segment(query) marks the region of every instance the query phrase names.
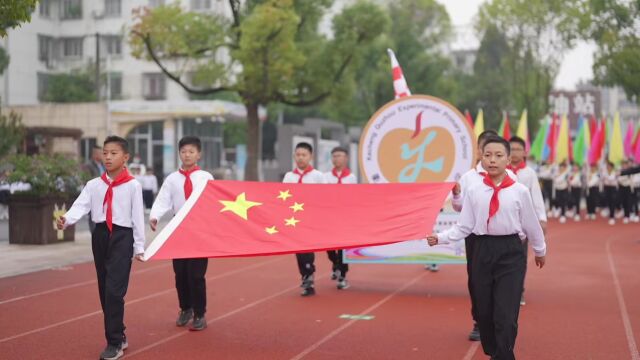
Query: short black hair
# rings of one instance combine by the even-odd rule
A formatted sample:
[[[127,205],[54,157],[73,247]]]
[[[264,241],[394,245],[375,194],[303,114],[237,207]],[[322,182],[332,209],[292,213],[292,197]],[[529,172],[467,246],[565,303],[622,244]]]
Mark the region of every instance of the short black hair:
[[[306,142],[301,142],[296,145],[295,150],[300,149],[305,149],[309,151],[311,153],[313,153],[313,149],[312,145]]]
[[[489,137],[494,136],[498,136],[497,132],[495,130],[489,129],[484,131],[478,136],[478,144],[482,143]]]
[[[503,138],[499,136],[490,136],[485,139],[482,149],[484,151],[485,147],[489,144],[492,143],[496,143],[501,144],[505,147],[507,155],[510,155],[510,145],[508,141]]]
[[[92,150],[102,150],[103,148],[96,144],[96,146],[95,144],[92,148]]]
[[[103,142],[103,146],[105,146],[110,143],[115,143],[119,145],[126,154],[129,154],[129,145],[127,140],[123,138],[118,136],[113,135],[111,136],[107,136]]]
[[[196,147],[199,153],[201,150],[201,141],[198,137],[194,136],[185,136],[179,140],[179,150],[184,146],[188,145],[192,145]]]
[[[347,149],[344,147],[338,146],[334,148],[333,148],[331,152],[331,154],[333,154],[337,152],[342,152],[348,155],[349,153]]]
[[[522,145],[522,147],[526,149],[526,142],[521,138],[517,136],[514,136],[510,138],[509,143],[517,143],[521,145]]]

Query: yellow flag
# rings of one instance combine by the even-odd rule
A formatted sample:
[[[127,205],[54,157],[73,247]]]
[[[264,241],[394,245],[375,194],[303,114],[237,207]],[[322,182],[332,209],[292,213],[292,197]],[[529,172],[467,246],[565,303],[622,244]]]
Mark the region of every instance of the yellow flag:
[[[480,109],[477,116],[474,126],[474,131],[476,138],[483,132],[484,132],[484,128],[483,111],[484,110]]]
[[[618,112],[616,112],[614,119],[612,132],[610,138],[608,160],[617,165],[624,159],[623,143],[622,136],[621,126],[620,121],[620,117]]]
[[[568,159],[568,149],[569,145],[568,141],[569,139],[568,124],[568,120],[566,114],[562,118],[560,127],[557,139],[556,148],[556,155],[554,161],[556,163],[562,163]]]
[[[528,129],[527,110],[525,109],[522,114],[521,117],[517,130],[517,136],[521,138],[525,141],[526,145],[526,149],[528,153],[530,146],[530,145]]]

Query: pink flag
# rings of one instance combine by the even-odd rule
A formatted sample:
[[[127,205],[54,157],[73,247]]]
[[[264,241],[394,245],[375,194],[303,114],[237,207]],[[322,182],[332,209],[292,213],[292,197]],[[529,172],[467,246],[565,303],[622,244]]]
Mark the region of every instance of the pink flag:
[[[391,49],[387,49],[389,55],[391,60],[392,73],[393,77],[393,83],[395,95],[396,99],[407,96],[410,96],[411,94],[401,68],[398,62],[394,53]]]
[[[628,124],[626,133],[623,144],[624,150],[624,154],[627,158],[632,156],[634,151],[633,146],[634,127],[632,121],[628,121]]]

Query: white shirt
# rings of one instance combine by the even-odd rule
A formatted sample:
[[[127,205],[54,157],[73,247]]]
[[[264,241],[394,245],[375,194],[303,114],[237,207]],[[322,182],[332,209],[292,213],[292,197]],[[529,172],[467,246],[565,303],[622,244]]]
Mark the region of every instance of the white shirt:
[[[531,195],[533,205],[539,221],[543,221],[546,222],[547,220],[545,205],[540,186],[537,174],[533,169],[528,166],[518,171],[517,176],[517,181],[525,186],[529,191]]]
[[[560,172],[554,176],[553,181],[553,185],[555,190],[564,190],[568,189],[569,183],[569,170],[568,168],[561,172]]]
[[[639,173],[632,175],[632,182],[633,186],[635,189],[639,189],[640,187],[640,173]]]
[[[142,197],[142,189],[140,183],[134,180],[117,186],[113,188],[112,211],[112,222],[116,225],[133,229],[134,245],[134,254],[140,254],[144,252],[145,238],[145,230],[144,209]],[[96,223],[106,222],[106,204],[103,205],[106,192],[108,187],[101,178],[94,178],[88,182],[69,210],[64,216],[66,220],[65,227],[75,224],[81,218],[88,213],[91,212],[92,221]]]
[[[324,173],[324,182],[328,184],[337,184],[338,182],[338,177],[335,176],[332,171],[331,171]],[[351,173],[347,176],[342,178],[342,184],[356,184],[357,182],[356,176],[352,173]]]
[[[158,182],[156,176],[151,174],[146,174],[137,179],[140,181],[143,190],[151,190],[154,194],[158,192]]]
[[[572,189],[579,188],[583,187],[582,186],[582,176],[581,172],[577,171],[579,172],[573,172],[570,177],[569,184]]]
[[[545,165],[540,166],[539,171],[539,178],[542,179],[549,180],[552,178],[552,174],[553,170],[551,166],[547,164],[543,164]]]
[[[587,184],[589,188],[598,187],[599,187],[600,183],[600,175],[596,172],[592,173],[590,173],[588,179]]]
[[[324,174],[316,169],[314,169],[307,174],[302,178],[302,183],[309,184],[322,184],[326,183]],[[288,171],[285,175],[283,179],[283,183],[298,183],[300,175],[296,174],[292,171]],[[303,170],[298,169],[302,174]]]
[[[630,175],[626,175],[622,176],[622,175],[618,177],[618,182],[620,186],[625,187],[631,187],[632,183],[632,179]]]
[[[490,200],[493,194],[493,189],[483,183],[479,183],[467,190],[459,220],[455,225],[437,235],[439,241],[447,240],[454,241],[462,240],[471,234],[482,235],[496,235],[496,236],[517,234],[523,241],[526,237],[531,244],[536,256],[544,256],[546,252],[546,245],[542,229],[535,213],[529,191],[522,183],[516,183],[500,191],[498,197],[500,205],[497,212],[487,225]]]
[[[167,176],[152,206],[150,213],[150,219],[154,219],[158,220],[168,212],[172,211],[174,215],[179,211],[186,201],[185,197],[184,186],[186,177],[177,170]],[[206,185],[209,180],[213,180],[213,176],[208,172],[201,170],[195,170],[190,176],[193,187],[193,191],[198,188]]]
[[[460,185],[460,194],[452,196],[452,206],[455,211],[460,212],[462,208],[465,194],[465,189],[469,188],[479,183],[483,183],[484,177],[478,173],[483,172],[487,172],[482,166],[480,161],[474,169],[469,169],[466,173],[462,175],[458,182]],[[517,177],[511,170],[507,169],[506,171],[508,176],[512,178],[515,181],[517,181]]]
[[[606,169],[602,175],[603,179],[603,185],[608,186],[613,186],[617,187],[618,184],[617,177],[615,170],[610,171],[609,173]]]

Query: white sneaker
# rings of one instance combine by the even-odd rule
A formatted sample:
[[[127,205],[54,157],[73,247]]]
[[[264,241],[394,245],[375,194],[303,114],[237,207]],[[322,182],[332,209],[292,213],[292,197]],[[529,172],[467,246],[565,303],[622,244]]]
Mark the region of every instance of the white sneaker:
[[[640,217],[639,217],[636,215],[634,215],[631,219],[632,222],[636,223],[640,222]]]
[[[550,209],[547,213],[547,217],[549,218],[553,218],[553,213]]]
[[[566,222],[566,218],[565,216],[561,216],[559,219],[560,224],[561,223],[565,223]]]
[[[554,209],[554,214],[553,214],[554,216],[552,217],[556,218],[559,217],[561,213],[560,210],[561,209]]]
[[[629,222],[629,218],[625,217],[624,216],[623,223],[624,224],[628,224]]]
[[[621,211],[619,211],[615,214],[615,218],[618,219],[622,218],[624,215],[625,214]]]
[[[591,214],[590,217],[591,220],[596,220],[596,215],[595,214]]]
[[[605,218],[609,216],[609,212],[608,209],[603,209],[600,214],[601,214],[601,216]]]
[[[575,222],[579,222],[581,219],[580,215],[575,215],[573,219],[574,219]]]
[[[608,223],[610,225],[615,225],[615,219],[610,219]]]

